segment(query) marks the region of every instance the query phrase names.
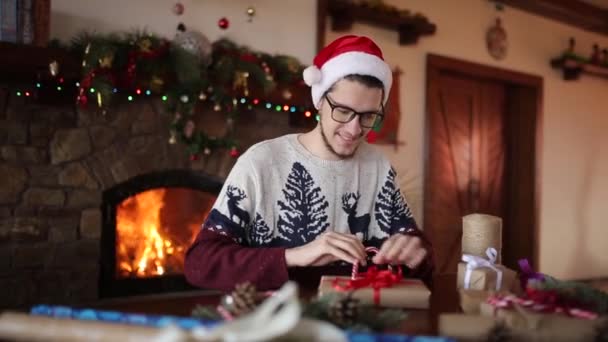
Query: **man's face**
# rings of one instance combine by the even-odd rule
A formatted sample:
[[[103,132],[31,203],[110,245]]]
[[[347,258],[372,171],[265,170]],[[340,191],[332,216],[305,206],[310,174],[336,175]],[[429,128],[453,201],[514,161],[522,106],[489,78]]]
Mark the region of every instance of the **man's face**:
[[[321,137],[324,141],[325,148],[335,156],[340,159],[348,158],[352,156],[371,128],[365,128],[360,125],[360,116],[356,115],[354,119],[347,123],[341,123],[332,119],[332,109],[326,98],[323,98],[320,110],[320,125]],[[337,82],[334,86],[332,91],[327,94],[333,104],[336,105],[350,108],[358,112],[381,112],[382,90],[377,88],[370,88],[358,82],[344,79]]]

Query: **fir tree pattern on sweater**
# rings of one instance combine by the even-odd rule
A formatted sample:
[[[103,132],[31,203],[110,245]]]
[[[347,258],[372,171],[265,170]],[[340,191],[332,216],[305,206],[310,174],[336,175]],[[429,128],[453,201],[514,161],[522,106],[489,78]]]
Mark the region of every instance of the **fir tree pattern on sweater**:
[[[416,227],[411,210],[405,201],[399,189],[395,184],[396,173],[392,166],[389,171],[384,184],[378,194],[375,205],[375,216],[378,225],[383,232],[389,235],[397,233],[402,233]]]
[[[287,246],[297,246],[312,241],[329,227],[328,216],[325,211],[329,204],[325,198],[321,193],[321,188],[317,186],[310,174],[301,163],[295,162],[293,165],[284,188],[282,192],[284,196],[284,201],[280,200],[277,203],[280,209],[278,224],[278,238],[286,242]]]
[[[352,158],[338,161],[325,161],[311,155],[298,141],[296,135],[290,135],[255,144],[238,159],[203,226],[204,230],[209,229],[230,237],[237,243],[251,247],[298,247],[310,242],[326,231],[332,231],[356,235],[367,245],[379,246],[388,236],[417,228],[411,213],[396,183],[396,173],[386,158],[374,151],[373,147],[363,144]]]
[[[260,214],[256,212],[256,217],[249,228],[248,235],[248,241],[250,246],[264,246],[268,245],[272,242],[273,238],[273,231],[268,225]]]

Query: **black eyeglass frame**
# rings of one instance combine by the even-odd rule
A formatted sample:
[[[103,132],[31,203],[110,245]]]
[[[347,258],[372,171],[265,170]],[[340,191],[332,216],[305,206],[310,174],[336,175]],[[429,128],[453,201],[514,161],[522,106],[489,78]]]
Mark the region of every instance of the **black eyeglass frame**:
[[[335,121],[341,123],[347,123],[353,120],[357,116],[359,116],[359,123],[361,127],[368,128],[372,128],[382,122],[385,116],[384,111],[384,106],[382,103],[380,112],[373,111],[361,112],[356,111],[350,107],[335,103],[328,95],[324,95],[331,110],[331,118]],[[342,109],[346,112],[353,112],[346,121],[342,121],[338,120],[334,117],[334,113],[336,108]],[[362,121],[363,115],[371,115],[376,115],[371,126],[364,125]]]

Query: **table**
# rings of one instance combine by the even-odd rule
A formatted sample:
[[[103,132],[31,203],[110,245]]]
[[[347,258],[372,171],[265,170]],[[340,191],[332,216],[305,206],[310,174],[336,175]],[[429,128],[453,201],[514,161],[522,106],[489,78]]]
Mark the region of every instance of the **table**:
[[[104,300],[89,305],[89,307],[102,310],[115,310],[125,312],[161,315],[190,316],[192,309],[197,305],[217,305],[222,294],[217,291],[201,290],[191,292],[175,293]],[[456,286],[456,274],[441,274],[433,276],[433,285],[430,306],[430,310],[408,310],[408,318],[399,326],[386,332],[413,335],[437,335],[438,314],[449,312],[460,312],[458,293]],[[305,290],[301,295],[305,298],[315,294]]]

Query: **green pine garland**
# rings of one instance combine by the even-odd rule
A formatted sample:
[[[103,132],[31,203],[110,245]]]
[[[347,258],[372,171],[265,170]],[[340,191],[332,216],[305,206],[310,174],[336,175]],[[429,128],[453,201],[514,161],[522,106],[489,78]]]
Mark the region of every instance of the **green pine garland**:
[[[408,316],[403,310],[395,309],[379,309],[373,305],[365,304],[359,304],[357,318],[352,322],[338,322],[332,319],[328,313],[331,304],[335,301],[348,295],[338,293],[329,293],[308,302],[302,302],[303,310],[303,317],[326,321],[331,323],[344,329],[361,332],[381,332],[389,328],[394,327],[402,322]],[[221,317],[213,306],[207,306],[197,305],[192,312],[192,316],[197,318],[209,320],[221,320]]]
[[[281,55],[275,56],[250,50],[225,39],[213,43],[211,56],[202,59],[162,38],[142,31],[129,33],[104,34],[81,33],[72,40],[70,49],[80,55],[83,61],[83,74],[80,86],[78,101],[81,105],[98,106],[103,112],[118,100],[127,100],[126,94],[133,94],[137,91],[162,97],[167,112],[176,115],[169,127],[173,141],[184,143],[192,156],[218,148],[235,148],[237,142],[232,137],[231,124],[224,137],[209,136],[200,130],[185,129],[189,125],[193,125],[196,105],[199,99],[207,101],[214,110],[221,110],[232,122],[241,110],[235,99],[247,95],[250,90],[261,96],[266,95],[279,85],[292,87],[299,86],[303,67],[295,58]]]
[[[569,301],[583,304],[589,309],[601,315],[608,314],[608,294],[589,285],[581,282],[560,280],[546,275],[543,281],[530,281],[527,285],[536,289],[550,291],[555,291],[557,295]]]

